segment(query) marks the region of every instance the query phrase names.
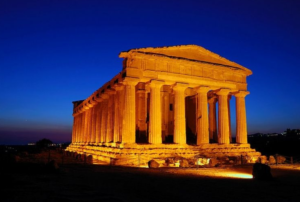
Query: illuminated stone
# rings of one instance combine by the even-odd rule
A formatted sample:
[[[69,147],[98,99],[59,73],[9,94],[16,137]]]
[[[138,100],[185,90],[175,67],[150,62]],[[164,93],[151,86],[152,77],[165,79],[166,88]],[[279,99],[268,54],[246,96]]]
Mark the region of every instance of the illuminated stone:
[[[245,97],[248,93],[247,88],[246,77],[252,74],[250,70],[238,64],[228,60],[199,46],[192,45],[167,47],[132,49],[126,52],[121,52],[119,56],[123,59],[123,70],[85,100],[73,102],[74,107],[73,112],[74,119],[73,124],[72,143],[66,150],[81,154],[92,155],[93,159],[108,162],[118,165],[133,165],[146,166],[149,161],[153,159],[159,160],[179,156],[187,159],[199,156],[206,158],[213,158],[225,156],[249,156],[257,159],[260,154],[250,147],[247,141],[247,133]],[[230,107],[230,96],[236,96],[236,143],[232,143]],[[216,106],[218,102],[218,111]],[[216,120],[218,112],[218,121]]]

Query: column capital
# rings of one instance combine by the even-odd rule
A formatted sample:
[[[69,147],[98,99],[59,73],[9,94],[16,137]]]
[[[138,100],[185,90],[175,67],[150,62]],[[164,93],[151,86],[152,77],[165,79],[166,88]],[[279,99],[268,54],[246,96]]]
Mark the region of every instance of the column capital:
[[[97,104],[98,103],[95,98],[94,96],[90,101],[93,106]]]
[[[164,81],[158,80],[151,80],[149,84],[150,88],[155,88],[155,87],[160,88],[162,88],[160,87],[164,85]]]
[[[85,103],[83,107],[85,111],[86,110],[90,108],[88,104],[89,103]]]
[[[186,83],[181,83],[178,82],[173,86],[173,90],[178,91],[182,91],[186,90],[187,87],[188,89],[188,84]]]
[[[129,85],[134,86],[138,84],[139,80],[138,78],[129,77],[125,77],[125,79],[121,82],[125,85]]]
[[[109,97],[108,93],[104,92],[106,93],[102,93],[101,96],[101,98],[104,100],[108,99]]]
[[[228,89],[223,88],[216,92],[217,95],[228,95],[231,91],[232,90]]]
[[[236,97],[244,97],[249,94],[251,93],[248,91],[240,91],[236,93],[234,93],[232,94]]]
[[[211,104],[215,104],[217,101],[217,97],[212,97],[208,99],[208,103]]]
[[[95,97],[95,99],[97,102],[101,102],[103,99],[102,97],[101,99],[101,94],[99,92]]]
[[[125,85],[119,84],[115,84],[112,88],[116,90],[114,91],[118,91],[123,90],[124,86]]]
[[[106,92],[109,96],[110,95],[116,94],[116,91],[112,89],[107,89]]]
[[[196,88],[196,92],[199,93],[207,93],[210,89],[211,91],[210,87],[206,86],[200,86]]]

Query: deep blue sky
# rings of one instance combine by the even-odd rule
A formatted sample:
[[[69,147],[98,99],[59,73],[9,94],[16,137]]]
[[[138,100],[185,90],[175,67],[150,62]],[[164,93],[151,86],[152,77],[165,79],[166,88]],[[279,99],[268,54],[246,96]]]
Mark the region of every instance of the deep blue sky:
[[[247,78],[250,94],[246,98],[248,126],[248,133],[263,132],[281,132],[288,128],[300,128],[300,69],[300,1],[296,0],[216,0],[152,1],[119,1],[109,0],[105,1],[73,0],[40,0],[32,1],[0,0],[0,9],[0,144],[25,144],[45,137],[57,142],[71,142],[72,112],[72,101],[86,98],[122,69],[122,59],[118,58],[119,52],[134,48],[194,44],[199,45],[222,56],[238,63],[252,70],[254,74]],[[234,112],[232,115],[233,127],[235,123]]]

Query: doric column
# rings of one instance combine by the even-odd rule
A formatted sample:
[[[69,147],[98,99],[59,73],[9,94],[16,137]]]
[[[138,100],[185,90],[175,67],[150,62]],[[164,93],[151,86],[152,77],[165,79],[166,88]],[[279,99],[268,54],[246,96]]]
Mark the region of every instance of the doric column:
[[[175,101],[174,105],[174,143],[181,144],[186,144],[186,127],[185,108],[185,95],[184,93],[188,85],[183,83],[176,83],[176,84],[173,88]]]
[[[125,98],[124,105],[124,111],[122,129],[122,142],[125,143],[135,143],[136,122],[135,115],[136,115],[135,108],[135,87],[138,82],[138,79],[130,78],[127,77],[123,82],[124,86],[124,100]]]
[[[214,142],[217,142],[218,140],[217,128],[216,113],[216,106],[217,98],[215,97],[210,97],[212,98],[208,99],[209,107],[209,134],[210,140],[214,140]]]
[[[89,141],[87,142],[92,143],[94,142],[92,141],[94,129],[93,130],[94,125],[93,127],[94,122],[93,124],[94,119],[93,115],[94,107],[93,105],[90,109],[90,134]]]
[[[152,80],[149,85],[150,87],[150,112],[149,116],[150,120],[149,127],[149,143],[156,144],[161,144],[162,142],[162,132],[161,123],[162,125],[161,100],[160,90],[164,82],[162,81]]]
[[[84,132],[84,112],[81,112],[80,117],[80,133],[79,142],[82,143],[83,142]]]
[[[78,121],[77,128],[78,128],[77,133],[77,137],[76,138],[78,144],[80,142],[81,134],[81,130],[82,126],[81,121],[81,114],[83,113],[80,113],[76,116],[78,117]]]
[[[121,142],[120,135],[120,123],[122,123],[120,118],[120,114],[123,113],[119,110],[121,110],[120,105],[120,97],[121,91],[123,88],[123,86],[117,86],[115,87],[116,93],[114,97],[114,112],[115,110],[114,117],[114,123],[113,138],[113,142]]]
[[[208,115],[208,111],[207,92],[211,89],[208,87],[199,87],[197,90],[198,95],[197,96],[197,123],[196,121],[197,127],[197,145],[204,144],[208,144],[209,142],[209,134]]]
[[[231,95],[228,95],[227,103],[228,107],[228,115],[229,129],[229,135],[230,143],[232,143],[232,139],[231,124],[231,118],[230,105]]]
[[[110,89],[108,89],[107,92],[109,96],[108,100],[108,104],[107,108],[108,106],[107,112],[108,110],[107,117],[107,123],[106,138],[106,142],[112,142],[113,140],[113,110],[114,112],[113,107],[114,97],[115,91]]]
[[[138,131],[138,136],[139,138],[143,138],[146,137],[147,127],[146,119],[147,117],[147,101],[146,96],[145,83],[139,83],[136,88],[137,89],[136,94],[136,102],[137,107],[136,108],[136,116]],[[145,140],[143,139],[142,139],[143,141]]]
[[[87,111],[87,126],[86,124],[87,128],[87,132],[86,141],[84,142],[89,143],[90,143],[91,139],[91,125],[92,115],[91,117],[92,108],[89,108]]]
[[[106,142],[107,121],[108,109],[108,95],[103,93],[101,96],[101,98],[104,100],[100,103],[102,104],[101,121],[101,132],[100,141],[101,143]]]
[[[93,101],[93,107],[90,109],[92,110],[91,115],[92,119],[91,120],[91,138],[90,142],[93,143],[95,143],[96,137],[95,139],[96,135],[96,116],[97,104],[99,104],[95,101]]]
[[[241,91],[233,95],[236,97],[236,142],[241,144],[246,143],[247,143],[247,128],[246,115],[245,96],[249,94],[249,92],[247,91]]]
[[[75,143],[76,136],[75,138],[76,132],[76,118],[74,115],[73,120],[72,134],[72,141],[70,142]]]
[[[227,98],[228,100],[228,95],[230,91],[229,89],[221,89],[216,93],[218,96],[218,143],[223,144],[228,144],[230,143],[229,136],[229,122],[228,117],[229,119],[228,112],[228,103]]]
[[[95,139],[95,143],[97,144],[101,143],[101,129],[102,123],[101,125],[102,115],[102,100],[101,102],[99,98],[98,103],[96,106],[96,128]]]
[[[83,128],[82,138],[81,142],[84,143],[86,142],[86,137],[87,133],[86,129],[87,130],[86,124],[87,126],[87,118],[86,114],[87,114],[86,111],[82,112],[83,117],[82,115],[83,122],[82,120]]]
[[[119,132],[120,130],[119,139],[121,143],[122,141],[122,140],[123,134],[122,136],[123,130],[123,121],[124,113],[125,97],[125,89],[124,85],[123,85],[119,92],[119,128],[120,126]]]
[[[162,141],[164,142],[166,138],[169,134],[169,121],[170,103],[170,98],[169,91],[163,91],[162,94]]]

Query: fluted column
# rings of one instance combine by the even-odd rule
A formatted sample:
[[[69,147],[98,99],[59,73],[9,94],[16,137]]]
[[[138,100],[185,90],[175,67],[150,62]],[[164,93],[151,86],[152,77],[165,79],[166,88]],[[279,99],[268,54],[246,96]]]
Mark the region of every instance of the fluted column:
[[[94,100],[93,103],[93,107],[90,109],[92,110],[91,115],[92,119],[91,117],[91,137],[90,142],[94,144],[95,143],[96,131],[96,116],[97,104],[99,103]]]
[[[124,113],[125,97],[125,89],[124,85],[123,85],[119,92],[119,128],[120,126],[119,133],[120,131],[119,138],[120,142],[122,142],[123,137],[122,133],[123,135],[123,121]]]
[[[102,123],[101,125],[102,115],[102,99],[100,100],[99,98],[98,103],[96,106],[96,128],[95,139],[95,143],[97,144],[101,143],[101,129]]]
[[[82,135],[81,131],[82,127],[81,119],[82,113],[80,113],[76,116],[78,116],[78,123],[77,128],[78,126],[77,139],[77,143],[80,143],[81,139],[81,133]]]
[[[208,144],[209,142],[209,134],[208,115],[208,111],[207,92],[211,89],[208,87],[199,87],[197,90],[198,95],[197,96],[198,100],[197,105],[197,123],[196,121],[197,127],[197,145],[204,144]]]
[[[218,96],[218,143],[223,144],[228,144],[230,143],[229,136],[229,122],[228,117],[229,119],[228,112],[228,103],[227,98],[228,100],[228,95],[230,91],[229,89],[221,89],[216,93]]]
[[[119,110],[121,110],[120,105],[120,92],[123,88],[123,86],[117,86],[115,87],[116,93],[114,97],[114,112],[115,110],[114,117],[114,123],[113,128],[114,126],[113,135],[113,142],[121,142],[120,135],[120,123],[122,123],[120,119],[120,114],[123,113]]]
[[[217,128],[216,113],[216,105],[217,99],[216,97],[212,97],[208,100],[209,106],[209,135],[210,139],[215,141],[216,143],[218,140]]]
[[[136,117],[135,108],[135,87],[138,82],[138,80],[137,79],[129,78],[128,77],[123,81],[124,87],[124,100],[125,98],[124,105],[124,111],[122,129],[122,142],[125,143],[135,143],[136,124],[135,120],[136,122],[135,115]]]
[[[174,143],[181,144],[186,144],[186,127],[185,108],[185,95],[184,93],[186,89],[189,86],[186,84],[180,83],[176,83],[176,84],[173,88],[175,101],[174,105]]]
[[[108,95],[106,94],[102,94],[101,97],[104,100],[100,103],[102,104],[101,117],[101,131],[100,142],[102,143],[106,142],[107,121],[108,109]]]
[[[86,132],[87,126],[86,128],[87,123],[87,119],[86,112],[85,110],[83,113],[82,111],[82,119],[83,129],[82,138],[81,142],[84,143],[85,143],[86,139],[86,136],[87,132],[86,134],[87,130]]]
[[[72,134],[72,138],[71,142],[74,143],[75,141],[76,136],[75,138],[76,130],[76,118],[74,115],[73,120]]]
[[[231,123],[231,116],[230,107],[230,103],[231,95],[228,95],[227,103],[228,107],[228,115],[229,129],[229,135],[230,143],[232,143],[232,138]]]
[[[145,83],[140,83],[137,85],[136,98],[136,115],[138,134],[138,138],[140,138],[140,140],[144,141],[144,137],[146,136],[147,129],[147,125],[146,121],[147,117],[147,101],[146,96]]]
[[[156,144],[161,144],[162,142],[162,130],[161,126],[162,122],[161,103],[161,99],[160,90],[163,84],[165,84],[161,81],[153,80],[150,83],[150,112],[149,116],[150,120],[149,127],[149,143]]]
[[[249,142],[247,140],[247,128],[246,115],[245,96],[249,94],[249,92],[247,91],[241,91],[233,95],[236,97],[236,142],[241,144]]]
[[[113,140],[113,110],[114,112],[113,108],[113,104],[115,91],[110,89],[108,89],[107,92],[109,96],[108,98],[107,115],[107,123],[106,138],[106,142],[112,142]]]
[[[90,143],[91,139],[91,121],[92,117],[91,116],[92,108],[89,108],[87,111],[87,126],[86,124],[87,128],[87,132],[86,141],[84,142],[89,143]]]
[[[163,93],[162,91],[162,141],[164,142],[169,134],[169,120],[170,102],[170,96],[168,91],[164,91]]]
[[[85,127],[84,122],[84,112],[81,113],[80,121],[81,119],[80,124],[81,128],[80,133],[80,137],[79,140],[81,144],[83,142],[84,134],[84,125]]]

